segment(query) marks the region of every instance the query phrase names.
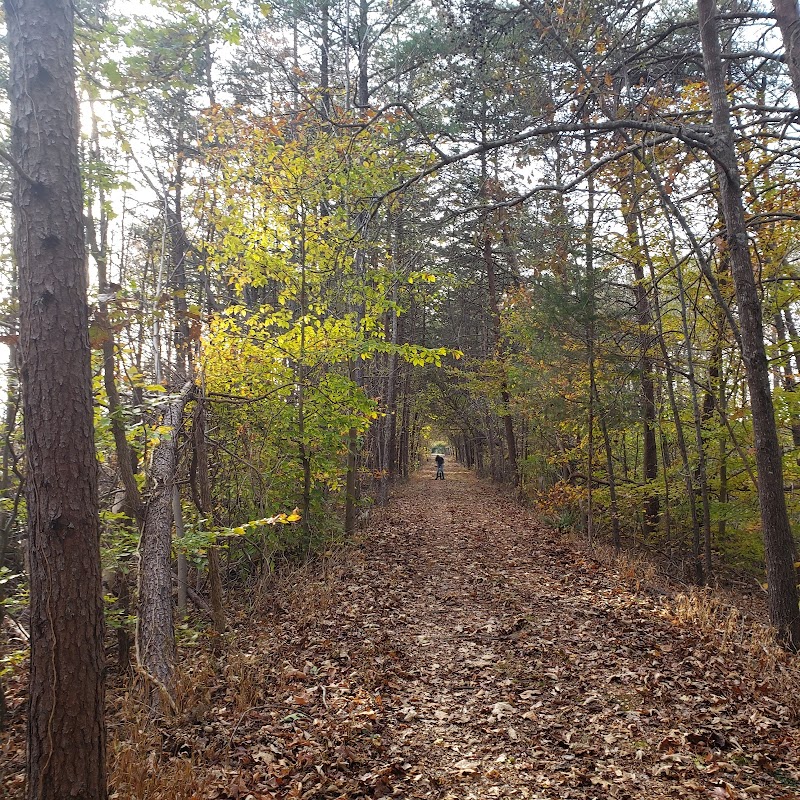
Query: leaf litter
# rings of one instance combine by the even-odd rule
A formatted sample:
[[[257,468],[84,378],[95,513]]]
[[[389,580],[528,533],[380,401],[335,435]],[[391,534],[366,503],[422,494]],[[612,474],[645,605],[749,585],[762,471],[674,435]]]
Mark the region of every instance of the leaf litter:
[[[534,514],[463,470],[451,469],[444,483],[420,475],[401,487],[359,540],[325,560],[285,575],[243,601],[220,654],[207,647],[182,650],[181,716],[158,726],[144,725],[132,691],[113,690],[110,700],[111,798],[162,798],[347,800],[390,797],[451,800],[502,798],[763,798],[795,800],[800,796],[800,668],[797,660],[775,648],[761,629],[733,614],[707,591],[677,598],[564,536],[541,526]]]

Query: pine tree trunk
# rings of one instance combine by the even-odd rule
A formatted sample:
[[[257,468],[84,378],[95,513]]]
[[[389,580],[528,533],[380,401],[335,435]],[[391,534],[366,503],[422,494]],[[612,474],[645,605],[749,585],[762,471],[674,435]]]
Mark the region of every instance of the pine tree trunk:
[[[184,538],[185,534],[184,520],[179,487],[175,482],[172,492],[172,507],[175,530],[175,536],[179,550],[176,560],[177,576],[177,600],[176,605],[179,616],[185,617],[187,612],[188,582],[188,561],[185,554],[180,547],[180,540]]]
[[[78,159],[79,111],[74,85],[73,5],[63,0],[9,0],[5,3],[11,69],[10,80],[12,158],[16,163],[13,191],[14,245],[20,280],[20,354],[25,437],[30,578],[30,621],[31,641],[28,734],[27,796],[32,800],[95,799],[106,797],[104,702],[103,616],[99,546],[97,464],[95,459],[82,194]]]
[[[715,137],[716,166],[725,221],[729,257],[739,310],[742,348],[754,428],[759,500],[767,572],[769,616],[781,643],[792,651],[800,650],[800,612],[798,608],[797,577],[794,561],[795,550],[784,495],[782,459],[769,384],[769,373],[763,335],[762,309],[751,263],[740,180],[722,65],[715,0],[697,0],[705,71],[710,93]]]

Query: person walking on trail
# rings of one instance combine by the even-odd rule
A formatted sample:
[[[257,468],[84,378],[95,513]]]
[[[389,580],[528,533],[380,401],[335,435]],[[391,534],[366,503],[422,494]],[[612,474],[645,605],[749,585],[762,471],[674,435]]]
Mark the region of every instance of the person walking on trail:
[[[436,468],[436,475],[435,480],[440,480],[438,479],[445,480],[444,471],[444,459],[441,454],[437,454],[435,458]]]

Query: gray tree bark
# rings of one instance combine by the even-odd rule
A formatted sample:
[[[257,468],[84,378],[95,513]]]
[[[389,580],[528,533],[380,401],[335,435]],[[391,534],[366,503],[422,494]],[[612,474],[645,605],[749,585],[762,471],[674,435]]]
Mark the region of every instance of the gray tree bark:
[[[153,452],[150,470],[150,487],[139,550],[139,586],[136,651],[138,665],[152,684],[150,695],[150,706],[155,711],[163,710],[165,704],[174,707],[175,679],[175,649],[172,592],[172,572],[170,562],[173,515],[172,503],[177,461],[178,436],[185,407],[195,392],[194,383],[187,382],[179,395],[166,406],[161,426],[169,429]]]
[[[773,0],[773,4],[776,20],[781,31],[785,49],[785,58],[795,94],[800,102],[800,11],[797,0]]]

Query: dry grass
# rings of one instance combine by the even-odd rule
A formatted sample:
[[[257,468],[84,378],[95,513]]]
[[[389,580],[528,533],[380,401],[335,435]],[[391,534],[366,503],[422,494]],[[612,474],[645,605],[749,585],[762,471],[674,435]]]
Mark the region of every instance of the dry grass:
[[[119,699],[117,712],[109,729],[108,757],[109,777],[109,799],[120,798],[127,800],[190,800],[201,796],[206,786],[203,772],[198,770],[192,753],[171,752],[168,723],[157,724],[149,716],[145,701],[146,691],[142,685],[135,685]]]
[[[772,698],[789,709],[794,720],[800,719],[800,659],[788,653],[777,644],[772,629],[766,625],[756,623],[716,590],[695,588],[677,596],[671,604],[671,611],[675,620],[682,624],[691,626],[705,634],[720,652],[725,652],[735,656],[737,665],[742,674],[752,675]]]
[[[109,797],[130,800],[189,800],[202,796],[207,786],[203,771],[198,770],[193,758],[184,756],[165,758],[156,735],[145,728],[127,728],[126,736],[120,740],[112,740],[109,744],[110,773],[109,778],[110,790]]]
[[[597,543],[591,550],[592,555],[613,568],[630,591],[658,596],[663,612],[676,624],[697,630],[717,652],[731,656],[741,674],[756,678],[775,700],[788,708],[794,721],[800,719],[800,659],[789,654],[777,644],[772,629],[760,621],[767,611],[750,597],[740,597],[718,588],[685,586],[659,571],[657,564],[645,554],[625,552],[617,553],[612,547]]]
[[[663,590],[667,588],[667,582],[658,570],[656,565],[642,554],[626,552],[616,553],[612,547],[604,546],[595,546],[595,551],[599,552],[602,561],[614,564],[621,580],[626,587],[633,591],[639,592],[647,588],[657,587]]]
[[[301,565],[293,565],[273,573],[260,582],[255,591],[256,602],[260,609],[274,607],[280,610],[291,607],[294,616],[301,621],[305,620],[309,621],[330,608],[336,601],[338,588],[347,569],[347,560],[353,557],[353,544],[333,548]]]
[[[232,651],[229,655],[224,671],[228,695],[233,698],[235,711],[241,713],[252,707],[263,704],[265,699],[265,679],[260,670],[263,666],[252,653],[239,653]]]

